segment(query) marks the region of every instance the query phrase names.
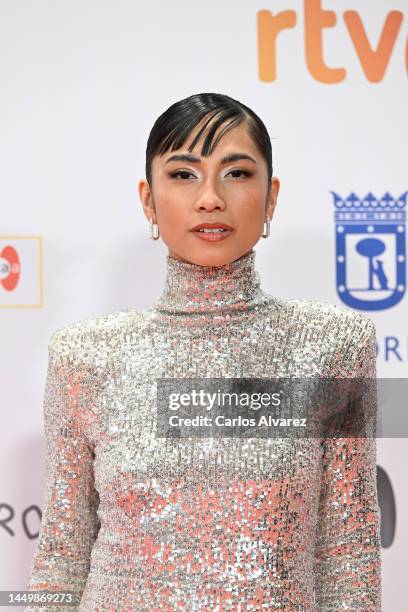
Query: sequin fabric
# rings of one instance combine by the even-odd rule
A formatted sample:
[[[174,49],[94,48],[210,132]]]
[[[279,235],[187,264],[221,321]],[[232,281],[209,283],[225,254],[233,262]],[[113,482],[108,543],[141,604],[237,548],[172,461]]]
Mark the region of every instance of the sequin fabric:
[[[248,611],[381,610],[379,506],[376,485],[376,438],[174,439],[155,437],[157,378],[232,377],[376,377],[375,326],[369,318],[358,312],[320,301],[276,298],[262,290],[253,250],[231,263],[218,267],[203,267],[167,256],[167,275],[163,292],[148,310],[123,310],[71,324],[54,332],[50,339],[48,369],[44,395],[44,422],[47,445],[45,498],[38,544],[33,560],[27,589],[73,590],[78,596],[78,606],[29,607],[25,610],[133,611],[182,610]]]

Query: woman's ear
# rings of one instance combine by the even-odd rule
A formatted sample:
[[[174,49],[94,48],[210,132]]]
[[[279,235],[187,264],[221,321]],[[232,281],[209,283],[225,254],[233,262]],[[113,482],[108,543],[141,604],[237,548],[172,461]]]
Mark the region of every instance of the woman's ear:
[[[149,184],[146,179],[139,180],[138,188],[140,200],[146,217],[148,220],[152,219],[155,224],[157,222],[155,209],[151,189]]]
[[[266,214],[270,221],[273,217],[274,213],[277,203],[277,199],[280,187],[280,180],[276,177],[272,177],[271,182],[271,188],[268,194],[267,204],[266,209]]]

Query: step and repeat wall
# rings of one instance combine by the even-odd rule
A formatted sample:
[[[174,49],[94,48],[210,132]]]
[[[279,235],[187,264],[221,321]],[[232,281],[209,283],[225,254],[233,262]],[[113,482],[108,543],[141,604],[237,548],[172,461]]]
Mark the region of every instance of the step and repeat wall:
[[[138,195],[138,181],[144,177],[146,139],[156,118],[171,104],[196,92],[226,93],[251,107],[264,120],[272,140],[274,173],[282,183],[269,238],[256,244],[256,264],[265,290],[282,298],[317,299],[361,311],[372,319],[377,329],[377,369],[379,378],[408,378],[408,296],[406,290],[407,119],[408,15],[406,0],[299,0],[176,2],[120,0],[18,0],[0,2],[0,175],[0,297],[1,369],[0,590],[25,589],[39,530],[45,481],[42,409],[49,336],[59,327],[117,310],[147,308],[161,292],[164,283],[167,249],[161,240],[152,242]],[[404,428],[394,436],[377,438],[377,470],[382,522],[383,610],[406,610],[404,572],[408,534],[408,492],[405,466],[408,446]]]

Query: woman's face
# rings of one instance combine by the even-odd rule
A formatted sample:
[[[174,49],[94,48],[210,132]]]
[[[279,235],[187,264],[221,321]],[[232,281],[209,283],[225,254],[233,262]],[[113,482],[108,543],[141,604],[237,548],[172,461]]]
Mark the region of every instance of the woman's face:
[[[167,152],[161,156],[155,156],[152,161],[152,190],[145,179],[139,182],[139,195],[147,218],[158,224],[160,235],[167,246],[171,257],[203,266],[220,266],[231,262],[248,253],[261,237],[266,216],[272,220],[280,184],[278,178],[273,177],[269,194],[266,162],[250,138],[245,122],[232,129],[223,136],[209,157],[201,157],[199,153],[205,134],[196,145],[195,150],[189,153],[188,148],[200,126],[195,129],[181,149]],[[204,239],[193,228],[202,223],[223,223],[233,228],[220,240]],[[227,161],[222,158],[240,153],[250,158]],[[172,159],[177,155],[189,155],[188,159]]]

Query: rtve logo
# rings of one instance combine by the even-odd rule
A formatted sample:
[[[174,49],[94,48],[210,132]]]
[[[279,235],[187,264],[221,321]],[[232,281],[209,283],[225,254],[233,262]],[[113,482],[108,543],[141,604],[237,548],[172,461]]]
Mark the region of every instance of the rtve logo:
[[[343,13],[345,25],[367,80],[374,83],[379,82],[383,79],[398,35],[403,18],[403,12],[395,10],[389,12],[385,20],[376,50],[371,47],[363,22],[358,12],[353,10],[348,10]],[[325,64],[323,51],[323,29],[335,27],[337,19],[336,14],[333,10],[324,10],[321,6],[321,0],[304,0],[305,57],[309,72],[317,81],[328,84],[338,83],[344,80],[346,76],[346,71],[343,67],[333,68],[329,67]],[[276,40],[279,32],[286,29],[295,28],[297,21],[297,13],[293,10],[286,10],[274,15],[269,10],[261,10],[257,12],[259,68],[259,80],[268,82],[276,80]],[[408,41],[405,48],[405,68],[408,73]]]

